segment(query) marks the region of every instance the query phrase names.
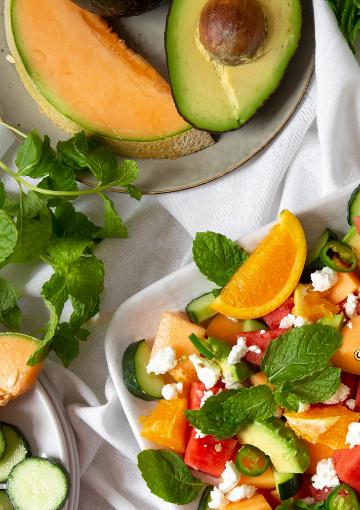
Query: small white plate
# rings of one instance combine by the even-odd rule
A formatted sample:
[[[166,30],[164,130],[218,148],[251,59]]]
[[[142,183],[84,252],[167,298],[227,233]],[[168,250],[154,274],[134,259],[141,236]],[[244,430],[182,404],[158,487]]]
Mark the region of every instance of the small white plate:
[[[69,471],[71,482],[71,490],[69,499],[63,510],[74,510],[78,509],[80,479],[79,460],[74,436],[64,410],[56,395],[54,389],[45,374],[41,375],[33,390],[18,399],[11,402],[5,407],[0,407],[0,420],[19,427],[29,442],[33,455],[44,456],[58,461]]]
[[[106,356],[110,373],[119,397],[135,436],[141,448],[154,448],[154,444],[147,441],[140,435],[139,417],[149,413],[154,404],[133,397],[127,390],[123,382],[122,365],[122,359],[124,351],[131,342],[145,338],[152,338],[156,333],[162,311],[168,311],[183,310],[191,299],[208,291],[211,287],[211,283],[202,276],[195,265],[191,264],[161,280],[137,294],[122,304],[115,313],[108,328],[105,341]],[[346,205],[355,185],[351,185],[319,201],[312,207],[300,212],[296,212],[305,230],[309,244],[313,241],[327,226],[338,232],[346,232]],[[241,245],[248,250],[253,250],[272,225],[268,225],[241,240]],[[189,509],[195,508],[189,505]]]

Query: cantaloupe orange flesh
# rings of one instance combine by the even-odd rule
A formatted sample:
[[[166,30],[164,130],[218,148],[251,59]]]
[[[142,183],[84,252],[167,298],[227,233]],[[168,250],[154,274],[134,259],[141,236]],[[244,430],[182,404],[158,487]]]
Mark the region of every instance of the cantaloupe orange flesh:
[[[238,502],[230,503],[224,507],[224,510],[272,510],[271,507],[267,502],[264,496],[259,494],[249,499],[245,499]]]
[[[213,337],[223,340],[232,345],[237,342],[237,335],[241,333],[243,325],[243,321],[239,320],[233,320],[221,314],[217,314],[210,322],[207,327],[206,334]]]
[[[334,365],[351,374],[360,375],[360,316],[356,316],[351,319],[351,328],[345,326],[342,330],[342,343],[340,347],[336,352],[332,359]]]
[[[109,137],[143,141],[160,139],[188,130],[190,127],[177,112],[167,83],[149,63],[126,47],[125,43],[112,31],[103,19],[78,7],[70,0],[12,0],[13,19],[13,30],[18,50],[30,75],[43,96],[59,111],[86,129]]]
[[[169,346],[174,348],[176,352],[178,363],[176,367],[169,372],[176,381],[187,383],[193,382],[198,380],[193,364],[188,359],[189,355],[196,353],[198,354],[197,350],[189,339],[190,334],[194,334],[201,338],[205,337],[205,328],[190,322],[185,314],[177,312],[164,312],[161,317],[160,323],[158,328],[151,354],[151,358],[160,350]]]
[[[38,375],[42,369],[43,365],[42,363],[32,367],[27,366],[27,363],[32,354],[39,348],[41,342],[26,336],[18,335],[0,334],[0,406],[4,406],[11,400],[18,397],[29,390],[35,383]]]
[[[328,298],[332,303],[337,304],[341,303],[343,300],[347,299],[348,295],[358,290],[360,286],[360,280],[356,274],[352,272],[348,273],[338,273],[338,278],[336,283],[329,291]]]
[[[303,440],[309,452],[310,458],[310,464],[307,472],[310,474],[316,474],[316,469],[318,462],[324,459],[331,458],[336,450],[333,449],[326,445],[320,444],[319,443],[313,444],[305,440]]]

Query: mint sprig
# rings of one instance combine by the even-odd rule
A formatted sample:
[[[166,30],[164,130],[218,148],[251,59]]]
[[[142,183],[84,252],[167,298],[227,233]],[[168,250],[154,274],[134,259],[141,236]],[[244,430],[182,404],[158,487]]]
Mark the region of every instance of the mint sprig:
[[[358,0],[327,0],[327,1],[333,10],[337,18],[339,26],[345,38],[353,51],[355,42],[360,31],[360,4]]]
[[[205,434],[213,435],[224,438],[232,438],[239,430],[255,420],[262,421],[266,420],[272,417],[276,410],[276,403],[272,392],[266,385],[260,385],[249,388],[243,388],[236,390],[228,390],[206,400],[205,404],[198,410],[189,410],[185,411],[185,417],[192,426],[198,429]]]
[[[9,196],[0,180],[0,268],[10,264],[18,264],[34,261],[43,261],[52,267],[53,273],[49,281],[44,284],[41,295],[49,314],[48,322],[44,327],[42,347],[31,357],[28,363],[33,365],[41,361],[53,350],[66,366],[78,355],[81,342],[86,340],[90,332],[82,326],[99,311],[101,295],[104,283],[104,269],[102,261],[95,256],[94,251],[98,243],[105,238],[123,238],[128,236],[128,232],[113,203],[105,192],[111,186],[120,186],[136,200],[141,199],[141,192],[133,185],[138,177],[138,167],[135,161],[125,160],[119,163],[113,151],[109,146],[82,133],[77,134],[65,142],[60,142],[54,150],[47,136],[41,137],[36,130],[26,135],[19,130],[0,122],[23,138],[16,155],[17,172],[10,169],[4,162],[0,161],[0,168],[17,182],[19,189],[19,197]],[[0,321],[7,329],[18,330],[21,326],[21,311],[18,305],[20,297],[10,283],[0,277]],[[98,195],[104,209],[104,226],[96,225],[84,214],[76,210],[75,199],[89,195]],[[93,189],[80,189],[77,180],[79,173],[88,169],[98,181]],[[66,302],[73,308],[68,322],[61,322],[61,316]]]
[[[204,485],[201,481],[194,477],[182,459],[176,454],[167,450],[157,450],[147,449],[138,454],[138,466],[144,480],[152,493],[157,496],[170,503],[181,505],[189,504],[197,498]]]
[[[194,261],[202,274],[206,276],[211,281],[222,287],[226,284],[248,257],[247,252],[238,245],[224,235],[209,231],[197,233],[192,248]]]
[[[313,324],[294,329],[281,335],[270,344],[261,363],[261,369],[267,377],[269,382],[275,386],[275,397],[278,404],[289,410],[297,410],[300,403],[306,404],[323,402],[333,395],[340,386],[340,370],[329,365],[332,357],[341,344],[341,335],[335,328],[319,324]]]

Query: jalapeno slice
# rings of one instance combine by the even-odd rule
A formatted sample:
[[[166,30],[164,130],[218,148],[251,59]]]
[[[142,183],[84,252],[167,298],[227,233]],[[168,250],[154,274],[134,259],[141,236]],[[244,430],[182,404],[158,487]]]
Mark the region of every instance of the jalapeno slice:
[[[247,476],[251,476],[255,477],[261,475],[267,470],[270,465],[270,458],[266,455],[259,449],[251,445],[244,445],[239,451],[236,458],[236,466],[239,472]]]
[[[338,272],[349,272],[353,271],[357,266],[357,257],[355,253],[351,247],[343,242],[334,240],[330,240],[332,241],[327,242],[320,252],[320,258],[323,263],[330,268]]]
[[[329,495],[326,501],[326,510],[360,510],[360,506],[359,501],[356,494],[352,488],[345,484],[341,484],[334,489]]]

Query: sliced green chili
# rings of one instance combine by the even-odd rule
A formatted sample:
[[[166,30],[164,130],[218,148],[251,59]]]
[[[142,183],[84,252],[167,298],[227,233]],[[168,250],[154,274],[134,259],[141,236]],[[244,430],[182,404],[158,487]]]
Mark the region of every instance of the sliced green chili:
[[[360,506],[359,501],[354,490],[345,484],[341,484],[334,489],[329,495],[326,501],[326,510],[360,510]]]
[[[238,470],[243,474],[247,476],[251,476],[255,477],[261,475],[267,470],[270,465],[270,458],[266,455],[259,449],[251,445],[244,445],[239,451],[236,458],[236,465]]]
[[[335,271],[340,272],[349,272],[353,271],[357,266],[358,261],[355,253],[351,247],[345,243],[341,241],[332,240],[327,242],[320,252],[320,258],[323,263],[327,266]]]

